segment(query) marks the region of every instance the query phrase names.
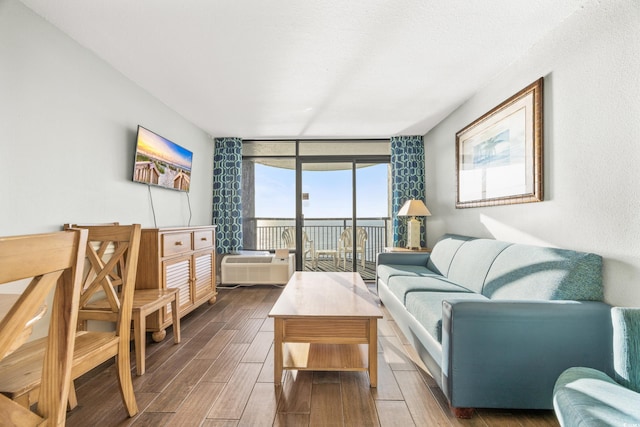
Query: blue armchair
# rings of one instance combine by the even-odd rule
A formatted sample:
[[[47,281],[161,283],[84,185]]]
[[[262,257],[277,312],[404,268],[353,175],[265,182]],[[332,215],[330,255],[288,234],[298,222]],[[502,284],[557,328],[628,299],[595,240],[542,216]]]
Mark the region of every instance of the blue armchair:
[[[611,310],[613,326],[613,353],[615,374],[613,378],[598,370],[582,367],[569,368],[560,375],[554,387],[554,408],[558,419],[562,427],[623,426],[640,426],[640,309],[616,307]]]

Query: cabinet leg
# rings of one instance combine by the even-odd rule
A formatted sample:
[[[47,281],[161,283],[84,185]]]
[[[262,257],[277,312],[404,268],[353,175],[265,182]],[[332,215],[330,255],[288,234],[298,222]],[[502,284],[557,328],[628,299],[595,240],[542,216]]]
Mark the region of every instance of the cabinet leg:
[[[163,330],[157,331],[152,333],[152,338],[154,341],[155,342],[161,342],[166,336],[166,330],[162,329]]]

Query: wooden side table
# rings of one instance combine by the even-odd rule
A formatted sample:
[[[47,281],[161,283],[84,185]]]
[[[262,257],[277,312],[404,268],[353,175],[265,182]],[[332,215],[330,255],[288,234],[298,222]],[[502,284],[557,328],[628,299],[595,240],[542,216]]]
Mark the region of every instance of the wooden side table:
[[[385,253],[398,252],[419,252],[417,253],[424,252],[429,253],[431,252],[431,248],[427,248],[411,249],[403,247],[385,247],[384,250]]]

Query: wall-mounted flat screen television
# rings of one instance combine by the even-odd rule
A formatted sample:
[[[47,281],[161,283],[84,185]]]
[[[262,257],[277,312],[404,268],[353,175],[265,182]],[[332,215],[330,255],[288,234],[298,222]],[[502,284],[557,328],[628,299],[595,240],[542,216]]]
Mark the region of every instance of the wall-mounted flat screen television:
[[[186,149],[159,135],[141,126],[138,126],[136,143],[135,164],[133,176],[133,181],[181,191],[189,192],[191,175],[193,153]]]

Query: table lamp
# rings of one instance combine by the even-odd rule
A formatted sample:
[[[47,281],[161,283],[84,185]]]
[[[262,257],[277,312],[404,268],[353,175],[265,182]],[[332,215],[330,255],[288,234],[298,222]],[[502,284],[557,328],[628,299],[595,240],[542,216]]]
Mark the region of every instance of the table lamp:
[[[420,200],[411,199],[406,201],[397,214],[399,216],[407,216],[411,217],[407,224],[407,248],[412,249],[420,249],[420,222],[414,218],[417,216],[431,216],[430,212],[424,203]]]

